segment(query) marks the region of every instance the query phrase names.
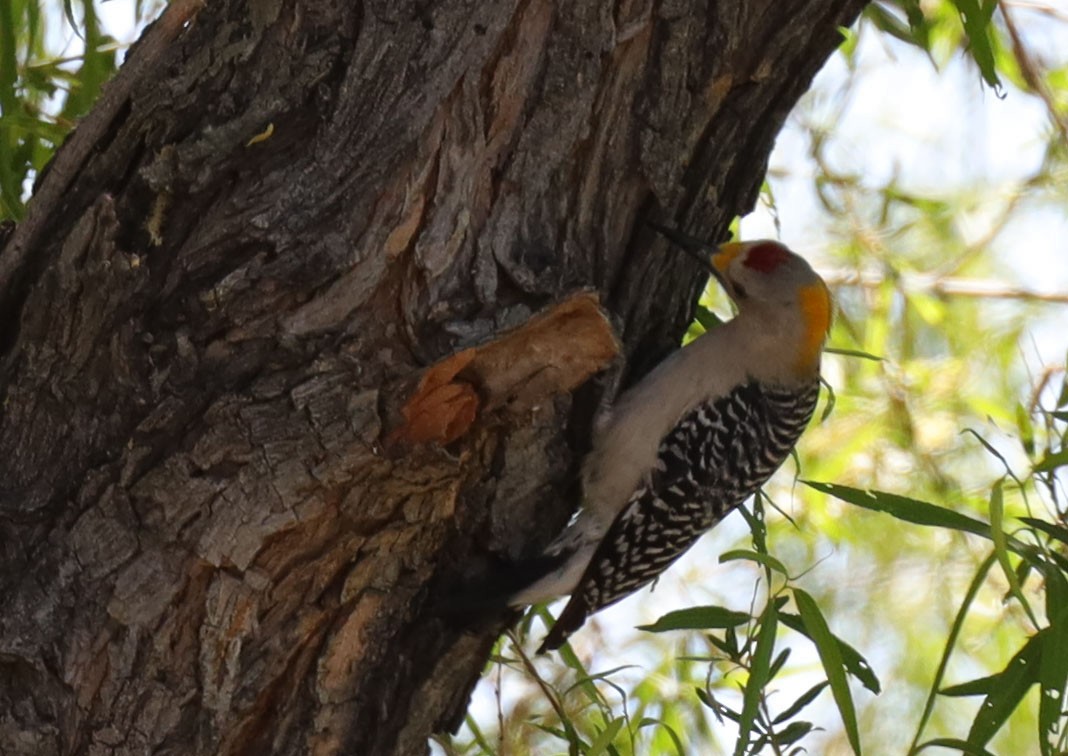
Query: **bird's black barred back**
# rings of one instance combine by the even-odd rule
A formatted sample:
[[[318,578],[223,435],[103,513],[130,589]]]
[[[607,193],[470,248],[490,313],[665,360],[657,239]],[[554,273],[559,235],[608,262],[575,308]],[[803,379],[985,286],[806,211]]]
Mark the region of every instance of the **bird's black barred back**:
[[[707,531],[758,489],[785,460],[811,418],[819,395],[818,379],[795,387],[770,386],[751,380],[723,396],[699,406],[689,412],[660,444],[656,466],[647,480],[632,495],[598,547],[563,613],[538,652],[560,647],[570,633],[582,625],[587,615],[623,598],[655,578]]]

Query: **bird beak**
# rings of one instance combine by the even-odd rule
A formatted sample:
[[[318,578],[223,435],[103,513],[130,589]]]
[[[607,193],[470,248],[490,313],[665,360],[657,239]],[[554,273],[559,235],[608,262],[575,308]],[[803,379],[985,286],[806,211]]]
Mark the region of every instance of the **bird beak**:
[[[711,260],[712,265],[719,270],[720,274],[725,277],[728,266],[737,256],[749,248],[750,244],[745,242],[725,242],[715,247],[715,252]]]
[[[659,224],[647,220],[647,224],[660,233],[689,256],[699,262],[715,277],[718,282],[730,291],[730,287],[726,279],[726,270],[729,263],[743,250],[743,242],[727,242],[717,246]]]

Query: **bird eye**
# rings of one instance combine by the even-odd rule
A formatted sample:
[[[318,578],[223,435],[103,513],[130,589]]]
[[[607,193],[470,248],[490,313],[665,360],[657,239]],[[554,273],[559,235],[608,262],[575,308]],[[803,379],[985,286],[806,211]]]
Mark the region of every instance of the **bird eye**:
[[[747,292],[744,287],[737,283],[733,283],[733,289],[737,299],[743,299],[748,297]]]

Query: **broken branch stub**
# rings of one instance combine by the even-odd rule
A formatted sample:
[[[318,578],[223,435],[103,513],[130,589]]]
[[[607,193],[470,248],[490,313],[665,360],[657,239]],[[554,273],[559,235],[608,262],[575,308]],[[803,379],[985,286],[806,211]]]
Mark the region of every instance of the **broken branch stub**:
[[[579,292],[539,313],[522,325],[485,344],[456,353],[430,367],[424,374],[414,394],[401,410],[405,422],[387,437],[390,446],[429,443],[448,444],[464,435],[482,414],[503,408],[518,412],[552,396],[570,392],[605,367],[619,354],[620,345],[608,317],[594,292]]]

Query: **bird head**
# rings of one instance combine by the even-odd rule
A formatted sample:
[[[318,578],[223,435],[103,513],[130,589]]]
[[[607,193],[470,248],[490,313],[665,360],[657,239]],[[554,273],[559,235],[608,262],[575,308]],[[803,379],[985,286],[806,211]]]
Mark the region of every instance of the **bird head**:
[[[738,307],[739,314],[760,313],[775,319],[783,316],[800,319],[802,342],[799,363],[816,363],[831,324],[832,304],[829,291],[825,283],[804,259],[779,242],[771,240],[726,243],[713,245],[654,224],[656,229],[706,266]]]
[[[781,243],[773,240],[758,240],[747,242],[729,242],[713,247],[708,257],[714,275],[741,310],[752,302],[813,310],[823,309],[829,327],[830,299],[826,285],[805,259],[794,253]]]

